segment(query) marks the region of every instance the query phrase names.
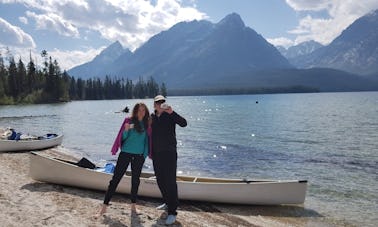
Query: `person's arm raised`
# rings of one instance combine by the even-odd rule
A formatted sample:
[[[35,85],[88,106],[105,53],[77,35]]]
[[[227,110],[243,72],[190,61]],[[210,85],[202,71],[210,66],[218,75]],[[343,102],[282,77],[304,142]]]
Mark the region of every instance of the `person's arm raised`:
[[[182,127],[186,127],[187,126],[187,122],[186,119],[181,116],[175,112],[173,111],[171,115],[171,116],[175,123]]]

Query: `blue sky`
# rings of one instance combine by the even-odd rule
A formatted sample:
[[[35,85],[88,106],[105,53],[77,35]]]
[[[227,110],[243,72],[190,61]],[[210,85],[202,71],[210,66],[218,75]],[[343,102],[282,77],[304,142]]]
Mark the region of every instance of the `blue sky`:
[[[204,19],[216,23],[229,14],[234,12],[240,15],[245,24],[257,32],[274,45],[281,45],[287,47],[309,40],[314,40],[326,45],[335,38],[356,19],[378,8],[378,0],[364,0],[360,1],[344,0],[183,0],[52,0],[48,1],[36,0],[0,0],[0,54],[4,57],[8,56],[7,47],[17,61],[20,56],[26,63],[29,59],[29,51],[37,62],[42,62],[38,54],[45,49],[53,58],[57,59],[62,69],[67,69],[91,60],[106,47],[117,40],[126,48],[134,50],[140,46],[152,36],[168,28],[181,21],[199,20]]]

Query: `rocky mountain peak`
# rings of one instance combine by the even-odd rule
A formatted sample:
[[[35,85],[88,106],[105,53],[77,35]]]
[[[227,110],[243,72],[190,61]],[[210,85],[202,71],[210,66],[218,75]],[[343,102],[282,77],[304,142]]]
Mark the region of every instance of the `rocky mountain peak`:
[[[217,26],[221,26],[239,28],[244,28],[245,26],[245,25],[239,14],[235,13],[231,13],[222,19],[217,25]]]

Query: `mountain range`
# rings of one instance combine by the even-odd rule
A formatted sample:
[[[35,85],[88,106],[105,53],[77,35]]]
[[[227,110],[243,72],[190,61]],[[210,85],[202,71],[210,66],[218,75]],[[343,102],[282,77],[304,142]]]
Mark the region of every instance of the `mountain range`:
[[[323,91],[378,90],[378,57],[377,32],[378,24],[376,11],[357,20],[329,45],[324,46],[313,41],[304,43],[288,49],[273,46],[254,30],[246,26],[238,14],[234,13],[228,15],[219,22],[215,24],[205,20],[186,22],[181,22],[149,39],[146,43],[133,52],[123,48],[119,42],[114,43],[104,50],[90,62],[73,68],[68,71],[69,75],[85,79],[95,77],[103,78],[107,75],[114,77],[126,77],[135,81],[141,77],[145,78],[152,77],[160,83],[164,82],[169,89],[188,89],[274,87],[303,86],[314,88]],[[360,58],[345,58],[353,53]]]
[[[287,49],[282,46],[278,46],[276,47],[284,57],[286,57],[289,61],[292,59],[298,58],[302,56],[304,56],[310,54],[321,47],[323,47],[323,45],[315,41],[311,40],[309,41],[303,42],[297,45],[292,46]]]
[[[307,68],[322,67],[338,69],[362,75],[374,74],[378,73],[378,9],[358,19],[348,27],[335,39],[328,45],[317,49],[307,55],[290,57],[290,62],[298,68]]]

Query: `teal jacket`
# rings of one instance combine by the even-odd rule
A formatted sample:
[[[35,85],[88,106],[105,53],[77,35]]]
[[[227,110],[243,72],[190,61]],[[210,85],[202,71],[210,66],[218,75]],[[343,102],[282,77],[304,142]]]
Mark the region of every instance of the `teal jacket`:
[[[137,122],[142,125],[141,126],[143,130],[142,134],[138,132],[133,128],[128,130],[124,130],[122,136],[122,140],[121,151],[133,154],[143,154],[145,159],[146,158],[148,154],[149,148],[148,138],[146,130],[144,129],[143,122]]]

